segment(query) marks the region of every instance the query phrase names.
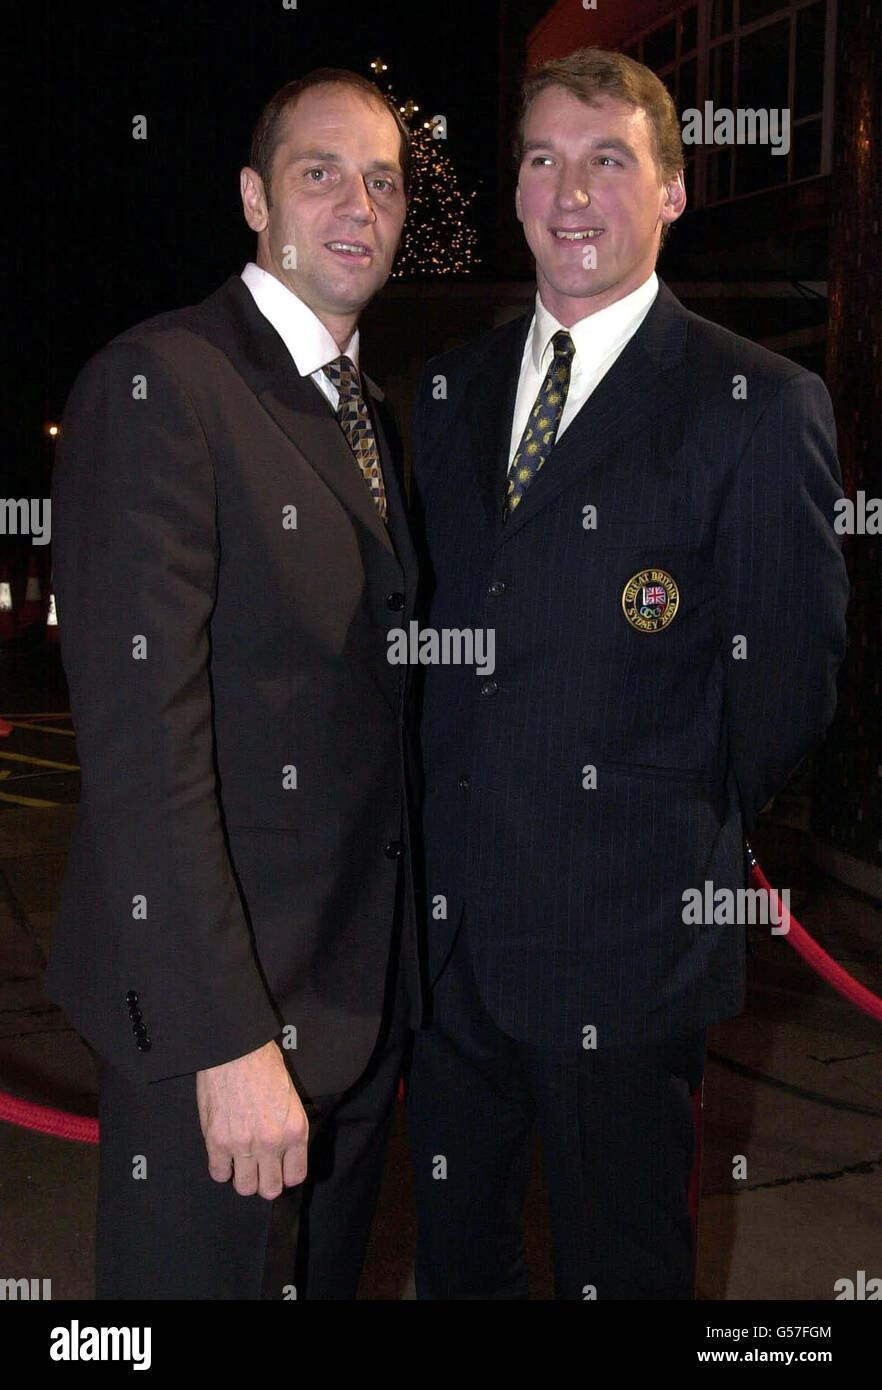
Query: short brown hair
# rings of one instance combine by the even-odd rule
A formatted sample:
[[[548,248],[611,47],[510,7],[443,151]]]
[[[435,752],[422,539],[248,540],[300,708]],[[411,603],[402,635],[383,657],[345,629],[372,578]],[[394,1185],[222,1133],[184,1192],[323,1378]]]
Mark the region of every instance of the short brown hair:
[[[271,202],[270,185],[273,161],[282,136],[283,118],[306,91],[318,86],[337,84],[353,88],[376,107],[388,111],[395,121],[400,135],[399,158],[403,174],[405,195],[409,192],[411,171],[410,132],[397,109],[369,79],[348,70],[335,68],[319,68],[284,85],[264,104],[253,130],[250,144],[249,165],[262,177],[268,208]]]
[[[562,58],[549,61],[527,73],[522,82],[520,109],[513,151],[519,165],[523,156],[525,119],[530,107],[541,91],[551,86],[562,87],[589,105],[600,95],[611,95],[645,111],[652,131],[653,154],[662,182],[670,178],[685,165],[679,118],[673,101],[665,85],[648,67],[616,51],[588,47],[576,51]],[[661,237],[662,243],[670,228],[664,225]]]

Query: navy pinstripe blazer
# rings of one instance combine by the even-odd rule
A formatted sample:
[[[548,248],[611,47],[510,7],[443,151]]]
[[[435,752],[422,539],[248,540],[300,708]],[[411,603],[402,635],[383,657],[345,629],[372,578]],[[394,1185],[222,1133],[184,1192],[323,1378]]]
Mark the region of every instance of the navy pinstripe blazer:
[[[465,664],[428,667],[424,695],[425,825],[430,971],[437,975],[463,911],[480,994],[492,1016],[513,1037],[553,1048],[579,1047],[585,1026],[596,1026],[598,1044],[633,1045],[689,1031],[741,1011],[745,930],[740,926],[683,923],[684,890],[745,887],[744,833],[833,717],[836,670],[844,654],[847,578],[832,515],[841,492],[831,401],[818,376],[688,311],[662,283],[649,315],[559,441],[508,522],[501,520],[511,421],[530,314],[428,363],[415,406],[415,483],[432,592],[423,621],[435,629],[493,628],[496,648],[493,676]],[[677,610],[665,627],[643,632],[626,617],[622,597],[630,579],[648,569],[661,570],[680,592]]]

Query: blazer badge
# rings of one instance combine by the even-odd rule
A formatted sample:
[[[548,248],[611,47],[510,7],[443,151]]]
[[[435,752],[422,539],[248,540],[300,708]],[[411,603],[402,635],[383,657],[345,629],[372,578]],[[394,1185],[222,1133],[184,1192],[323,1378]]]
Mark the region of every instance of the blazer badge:
[[[646,633],[656,632],[666,628],[673,620],[679,607],[679,590],[673,577],[664,569],[650,568],[639,572],[630,578],[624,588],[622,596],[622,608],[629,623],[638,631]]]

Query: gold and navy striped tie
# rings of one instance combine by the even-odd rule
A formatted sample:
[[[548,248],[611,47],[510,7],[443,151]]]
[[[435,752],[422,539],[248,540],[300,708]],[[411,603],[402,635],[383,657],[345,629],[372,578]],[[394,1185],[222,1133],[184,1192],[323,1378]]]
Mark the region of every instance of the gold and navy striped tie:
[[[358,370],[352,360],[346,356],[342,356],[325,365],[323,371],[339,393],[337,416],[381,517],[385,522],[387,513],[385,490],[376,441],[365,401],[361,390]]]
[[[509,470],[507,489],[503,512],[504,521],[520,503],[528,486],[545,462],[553,449],[566,401],[575,346],[569,332],[560,329],[552,338],[554,356],[529,418],[522,438]]]

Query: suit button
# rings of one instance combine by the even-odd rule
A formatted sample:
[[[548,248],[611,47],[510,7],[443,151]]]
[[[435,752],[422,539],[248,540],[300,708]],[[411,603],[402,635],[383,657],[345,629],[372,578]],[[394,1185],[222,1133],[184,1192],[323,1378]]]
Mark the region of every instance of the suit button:
[[[468,774],[463,774],[459,777],[458,784],[460,789],[467,790],[470,785],[470,778]]]
[[[138,1000],[138,993],[133,990],[129,990],[126,994],[125,998],[127,1003],[131,1005],[137,1004]]]
[[[499,688],[497,681],[492,678],[489,677],[482,679],[480,689],[483,696],[492,696],[496,694]]]
[[[150,1050],[152,1045],[151,1040],[147,1036],[138,1038],[136,1046],[138,1050],[142,1052],[146,1052]]]
[[[403,845],[401,841],[395,840],[387,842],[384,847],[384,853],[388,859],[396,859],[401,857],[403,852]]]
[[[133,1023],[140,1023],[143,1016],[141,1010],[133,1006],[129,1010],[129,1015]]]
[[[506,586],[504,582],[500,580],[496,580],[489,584],[487,593],[491,596],[502,596],[506,591]]]
[[[389,610],[396,612],[403,610],[405,605],[405,596],[399,592],[394,592],[386,596],[386,603]]]

